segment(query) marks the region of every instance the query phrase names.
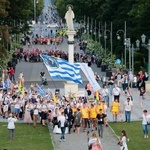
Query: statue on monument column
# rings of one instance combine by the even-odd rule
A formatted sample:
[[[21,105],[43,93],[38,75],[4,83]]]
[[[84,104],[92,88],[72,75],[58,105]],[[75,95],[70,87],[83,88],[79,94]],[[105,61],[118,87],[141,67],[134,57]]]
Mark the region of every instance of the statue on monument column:
[[[73,11],[72,10],[71,6],[68,6],[68,11],[66,12],[65,17],[67,25],[69,31],[74,31],[74,27],[73,22],[74,16],[75,16]]]

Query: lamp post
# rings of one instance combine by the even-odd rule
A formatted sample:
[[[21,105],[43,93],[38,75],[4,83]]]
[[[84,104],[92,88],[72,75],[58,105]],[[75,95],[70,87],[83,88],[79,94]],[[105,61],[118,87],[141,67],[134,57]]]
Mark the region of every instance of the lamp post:
[[[89,38],[89,17],[87,17],[87,28],[88,40]]]
[[[149,77],[148,80],[150,83],[150,39],[149,39],[147,44],[145,43],[146,39],[146,36],[143,34],[141,37],[142,42],[142,46],[146,48],[147,50],[148,48],[148,73]],[[139,47],[139,45],[136,46]],[[137,41],[139,41],[138,39]],[[149,86],[149,88],[150,88],[150,87]]]
[[[134,48],[134,44],[131,44],[130,38],[128,38],[124,41],[126,41],[125,44],[127,48],[128,46],[129,50],[129,71],[133,70],[132,71],[133,75],[134,73],[134,51],[140,49],[138,48]],[[139,47],[140,41],[138,40],[136,40],[136,46]],[[132,60],[131,58],[132,56]]]
[[[135,51],[133,43],[131,47],[132,53],[132,73],[134,76],[134,49]]]
[[[125,20],[124,30],[120,29],[116,32],[117,38],[119,41],[121,37],[120,37],[119,33],[122,32],[124,37],[124,64],[126,68],[126,43],[125,45],[126,39],[126,22]]]
[[[106,21],[105,23],[105,28],[104,32],[105,44],[105,58],[106,56],[106,41],[107,35],[106,37],[106,32],[109,32],[110,33],[110,37],[111,49],[111,60],[112,58],[113,51],[112,44],[113,44],[112,41],[112,21],[111,24],[111,30],[107,30],[106,27]]]
[[[131,71],[131,43],[130,38],[126,38],[125,43],[127,47],[128,49],[129,47],[129,71]]]
[[[36,5],[38,2],[38,0],[34,0],[34,20],[36,24]]]
[[[149,76],[148,81],[150,81],[150,39],[149,39],[147,44],[145,44],[146,36],[144,34],[141,36],[142,40],[142,45],[148,49],[148,74]]]
[[[99,25],[98,32],[99,40],[99,44],[101,44],[100,37],[101,39],[101,34],[100,33],[101,29],[99,28],[101,28],[101,24],[99,20]]]
[[[150,91],[150,39],[149,39],[147,44],[145,43],[146,39],[146,36],[143,34],[141,37],[142,42],[141,46],[146,47],[144,48],[148,49],[148,81],[145,82],[145,85],[146,91]],[[141,45],[139,44],[136,46],[138,47]],[[138,39],[137,41],[139,41]]]
[[[84,32],[85,25],[85,21],[84,20],[80,20],[80,28],[79,26],[80,30],[80,42],[82,39],[82,33]],[[82,31],[83,28],[83,32]]]

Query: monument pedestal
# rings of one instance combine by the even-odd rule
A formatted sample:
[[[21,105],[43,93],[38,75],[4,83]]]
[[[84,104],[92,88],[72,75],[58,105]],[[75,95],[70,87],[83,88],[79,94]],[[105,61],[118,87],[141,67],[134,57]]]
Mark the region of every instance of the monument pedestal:
[[[74,36],[76,33],[77,32],[68,30],[67,32],[68,38],[68,62],[72,64],[74,63]],[[67,83],[65,83],[64,87],[66,99],[67,98],[75,97],[73,96],[76,95],[78,92],[78,84],[70,81],[67,81]]]
[[[149,92],[150,90],[150,81],[145,81],[145,86],[146,92]]]
[[[67,31],[68,39],[68,59],[69,63],[72,63],[73,65],[74,61],[74,35],[77,33],[74,31]]]
[[[65,96],[66,98],[70,98],[75,96],[78,92],[78,84],[76,84],[78,83],[68,82],[64,84]]]

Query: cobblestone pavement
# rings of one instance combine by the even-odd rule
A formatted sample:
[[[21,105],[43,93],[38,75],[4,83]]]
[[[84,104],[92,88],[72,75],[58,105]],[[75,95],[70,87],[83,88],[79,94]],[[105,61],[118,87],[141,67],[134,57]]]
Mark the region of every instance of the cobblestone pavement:
[[[52,127],[50,127],[51,135],[54,143],[55,149],[56,150],[88,150],[87,142],[88,140],[87,132],[82,132],[82,130],[79,134],[75,133],[68,134],[64,135],[66,136],[66,141],[64,142],[59,142],[60,134],[53,134],[52,131]],[[103,147],[104,150],[119,150],[119,146],[117,145],[117,141],[118,142],[116,137],[114,133],[113,133],[109,127],[104,127],[104,136],[101,140]],[[89,135],[90,137],[91,135],[91,131]]]
[[[86,133],[82,133],[82,132],[78,135],[74,133],[70,134],[72,135],[67,134],[66,137],[66,142],[62,143],[59,142],[59,136],[61,136],[57,134],[53,134],[51,131],[51,135],[54,142],[55,148],[55,150],[75,150],[73,149],[80,150],[86,150],[87,148],[87,137]],[[42,64],[43,63],[26,63],[22,61],[23,62],[18,63],[17,67],[16,68],[16,81],[18,77],[20,72],[23,71],[24,73],[26,83],[29,87],[29,85],[31,82],[37,83],[35,82],[40,82],[39,72],[44,68]],[[131,115],[131,120],[139,120],[139,117],[141,117],[143,109],[147,109],[149,113],[150,111],[150,101],[149,103],[150,97],[150,92],[147,92],[146,94],[146,98],[144,101],[144,107],[142,110],[140,107],[139,95],[137,89],[132,89],[133,97],[133,111]],[[104,138],[102,139],[101,139],[104,150],[118,150],[119,148],[117,145],[117,139],[115,135],[110,129],[111,128],[105,128],[104,134]],[[51,88],[53,92],[54,92],[57,87],[59,87],[62,95],[63,93],[64,95],[63,82],[61,81],[52,81],[50,77],[49,76],[48,71],[47,73],[45,68],[46,76],[48,77],[49,85],[46,87],[44,88]],[[92,68],[94,72],[96,71],[101,77],[106,74],[105,72],[101,72],[101,68],[97,68],[97,66],[96,65],[92,65]],[[120,101],[121,105],[121,109],[123,109],[123,104],[126,99],[126,97],[124,93],[122,91]],[[109,108],[108,110],[108,121],[112,121],[112,113],[111,115]],[[85,84],[87,81],[87,80],[83,74],[81,75],[84,82]],[[65,40],[63,45],[62,43],[63,50],[64,49],[68,46],[66,46],[66,42]],[[84,90],[84,85],[83,87],[79,86],[79,90]],[[110,104],[112,99],[110,95]],[[0,119],[1,121],[5,121],[7,120]],[[124,119],[124,115],[123,113],[123,117]]]

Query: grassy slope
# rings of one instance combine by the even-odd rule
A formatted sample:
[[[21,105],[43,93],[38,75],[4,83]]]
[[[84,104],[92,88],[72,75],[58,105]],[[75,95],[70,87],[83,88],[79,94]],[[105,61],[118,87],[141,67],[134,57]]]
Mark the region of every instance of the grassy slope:
[[[33,128],[33,125],[21,124],[16,124],[15,135],[15,140],[9,140],[9,134],[7,128],[7,124],[5,123],[0,123],[0,150],[3,150],[4,148],[10,150],[45,150],[53,150],[53,148],[50,136],[49,131],[47,127],[44,127],[39,124],[36,128]]]
[[[138,122],[124,123],[110,123],[110,127],[111,126],[118,136],[121,136],[121,132],[122,130],[126,130],[129,140],[129,142],[127,142],[128,148],[130,150],[150,150],[150,138],[149,136],[149,139],[144,139],[144,135],[143,134],[141,121],[136,121]],[[149,127],[149,132],[150,130],[150,125]],[[150,134],[148,135],[150,136]]]

